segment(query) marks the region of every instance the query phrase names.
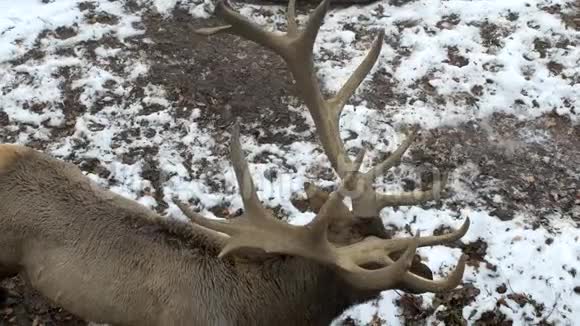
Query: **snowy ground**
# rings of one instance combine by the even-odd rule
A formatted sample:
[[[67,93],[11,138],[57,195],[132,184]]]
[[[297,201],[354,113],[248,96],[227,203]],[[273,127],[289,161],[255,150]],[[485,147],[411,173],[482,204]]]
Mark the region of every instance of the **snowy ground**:
[[[416,169],[434,166],[450,171],[452,197],[440,203],[428,203],[422,206],[383,210],[384,223],[401,235],[420,229],[424,234],[458,225],[468,215],[472,222],[469,233],[452,248],[436,247],[419,251],[431,269],[444,273],[455,264],[462,250],[470,256],[463,287],[445,295],[410,295],[386,290],[381,300],[352,308],[335,325],[397,325],[415,322],[457,324],[572,325],[580,323],[580,207],[580,132],[578,108],[580,101],[580,15],[572,0],[538,1],[383,0],[370,5],[333,8],[325,21],[315,47],[319,75],[327,92],[336,91],[362,59],[379,27],[387,31],[379,62],[342,117],[342,135],[349,149],[368,148],[367,164],[395,148],[404,136],[403,127],[416,122],[425,130],[399,167],[390,172],[378,187],[390,191],[420,187],[422,177]],[[227,36],[201,40],[190,33],[194,28],[218,24],[212,16],[212,1],[142,0],[131,1],[21,0],[0,2],[0,142],[27,144],[74,162],[101,184],[164,213],[181,219],[172,199],[189,200],[208,215],[221,216],[233,213],[242,205],[236,193],[234,174],[226,158],[231,116],[243,116],[243,142],[262,200],[293,223],[306,223],[313,215],[292,205],[291,196],[301,196],[304,180],[328,187],[336,182],[322,153],[309,116],[293,94],[281,60],[252,44]],[[237,10],[266,26],[284,27],[284,7],[236,3]],[[308,8],[300,8],[303,21]]]

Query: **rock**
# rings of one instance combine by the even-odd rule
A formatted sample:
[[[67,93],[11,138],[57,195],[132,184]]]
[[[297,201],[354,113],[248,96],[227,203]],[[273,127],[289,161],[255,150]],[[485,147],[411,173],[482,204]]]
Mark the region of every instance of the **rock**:
[[[507,292],[507,288],[505,284],[503,284],[501,285],[496,288],[496,290],[499,294],[503,294]]]
[[[490,214],[491,216],[495,216],[499,218],[502,221],[508,221],[513,219],[514,217],[514,215],[512,211],[505,209],[498,208],[498,209],[493,210]]]
[[[0,111],[0,126],[6,126],[10,124],[10,120],[8,114],[6,112],[2,111]]]
[[[273,182],[277,179],[278,175],[278,174],[277,170],[273,167],[264,171],[264,176],[268,181]]]

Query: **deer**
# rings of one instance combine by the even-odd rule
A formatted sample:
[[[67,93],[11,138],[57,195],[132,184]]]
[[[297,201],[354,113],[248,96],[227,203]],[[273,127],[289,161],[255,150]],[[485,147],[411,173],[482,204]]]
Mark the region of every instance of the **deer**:
[[[468,230],[470,222],[468,216],[460,227],[440,235],[397,237],[389,236],[379,214],[386,207],[412,205],[441,199],[448,177],[437,175],[430,189],[392,194],[379,193],[372,187],[376,177],[398,164],[418,132],[414,130],[390,156],[364,173],[360,171],[365,153],[361,151],[351,159],[339,134],[340,112],[377,60],[385,31],[380,31],[367,56],[336,95],[328,100],[324,98],[314,70],[313,45],[329,6],[329,0],[322,1],[309,16],[304,28],[298,28],[295,16],[295,0],[289,0],[287,12],[287,29],[286,33],[270,32],[248,20],[223,1],[216,3],[215,12],[227,25],[201,28],[194,32],[207,38],[229,33],[253,41],[272,50],[284,59],[295,81],[299,96],[312,116],[323,149],[340,183],[330,192],[311,184],[305,184],[305,192],[316,216],[306,225],[295,225],[276,218],[271,210],[260,201],[241,144],[240,120],[236,118],[230,133],[230,156],[244,210],[238,217],[224,219],[204,216],[186,203],[174,200],[184,219],[161,215],[133,200],[108,190],[84,174],[76,165],[25,145],[0,144],[0,280],[18,275],[47,299],[71,313],[91,322],[123,326],[214,325],[328,325],[350,307],[379,298],[383,291],[398,289],[415,293],[438,293],[454,289],[462,283],[467,256],[461,255],[456,266],[445,276],[437,279],[416,253],[419,247],[450,244],[462,238]]]

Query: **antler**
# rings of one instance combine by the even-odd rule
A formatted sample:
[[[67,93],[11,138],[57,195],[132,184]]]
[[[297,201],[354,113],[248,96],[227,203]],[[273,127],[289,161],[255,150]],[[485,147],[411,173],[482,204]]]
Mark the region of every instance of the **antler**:
[[[431,191],[407,192],[395,195],[377,193],[372,187],[375,178],[397,164],[416,136],[414,129],[408,137],[388,158],[364,174],[359,172],[364,156],[363,150],[354,161],[349,158],[339,134],[339,121],[342,109],[370,71],[379,56],[385,31],[380,31],[368,54],[336,95],[329,99],[324,99],[314,71],[313,46],[319,30],[329,6],[329,0],[325,0],[314,10],[303,29],[299,29],[295,16],[295,0],[290,0],[287,15],[287,33],[266,31],[234,11],[223,1],[217,2],[215,13],[229,25],[196,30],[198,34],[207,36],[222,33],[234,34],[255,42],[274,51],[284,59],[296,82],[296,86],[313,119],[324,150],[334,169],[343,182],[339,189],[331,193],[312,222],[302,227],[289,225],[274,218],[259,202],[239,144],[239,128],[235,126],[232,141],[232,160],[246,211],[242,216],[228,222],[205,219],[179,204],[179,208],[196,223],[231,236],[220,255],[225,256],[239,250],[261,249],[267,252],[302,256],[338,268],[343,275],[356,286],[368,289],[386,289],[401,285],[417,292],[437,292],[455,288],[461,281],[465,265],[466,257],[462,255],[456,268],[448,277],[438,281],[427,280],[409,272],[408,268],[417,247],[438,245],[457,240],[465,234],[469,226],[469,218],[458,231],[440,236],[405,238],[387,240],[371,237],[354,244],[338,248],[328,242],[326,233],[331,217],[347,215],[351,218],[377,217],[382,209],[387,206],[412,205],[440,197],[447,178],[436,173]],[[344,209],[344,195],[352,198],[353,212]],[[384,268],[371,270],[360,267],[371,262],[380,263]],[[404,252],[396,262],[388,254]]]
[[[189,209],[185,204],[179,202],[175,203],[191,221],[208,229],[227,234],[229,238],[219,255],[220,258],[236,253],[253,250],[261,250],[267,253],[285,254],[303,257],[336,268],[344,278],[355,286],[367,290],[380,290],[392,288],[407,278],[419,287],[432,289],[446,288],[459,282],[463,274],[463,265],[456,269],[446,281],[421,284],[423,280],[407,272],[412,262],[417,247],[437,244],[459,238],[465,233],[467,224],[457,231],[442,236],[420,237],[418,233],[415,237],[384,240],[374,237],[370,237],[360,242],[348,246],[336,247],[327,240],[327,230],[332,218],[338,214],[343,198],[341,191],[334,191],[311,222],[304,226],[296,226],[285,223],[275,218],[260,202],[256,193],[246,160],[243,155],[239,139],[239,122],[236,122],[233,129],[231,144],[231,156],[245,210],[241,216],[225,221],[207,219]],[[360,267],[370,263],[379,263],[385,267],[377,269],[367,269]],[[388,257],[389,253],[404,251],[403,255],[396,261]],[[348,180],[355,174],[349,173],[344,179]]]
[[[287,13],[287,33],[268,32],[231,9],[224,1],[220,0],[216,5],[215,13],[229,24],[223,26],[198,29],[196,33],[207,36],[222,33],[237,35],[257,43],[272,50],[284,59],[295,80],[298,91],[313,119],[324,150],[338,176],[342,178],[352,169],[353,163],[346,152],[339,131],[339,120],[343,108],[375,64],[383,44],[384,30],[380,31],[366,57],[335,96],[325,100],[314,71],[313,46],[319,30],[329,6],[330,0],[324,0],[313,12],[302,30],[298,29],[295,14],[295,0],[290,0]],[[358,185],[358,192],[349,194],[353,202],[353,209],[356,217],[369,217],[378,216],[383,207],[392,206],[413,205],[432,199],[439,199],[446,184],[446,176],[439,178],[437,173],[431,191],[402,193],[397,195],[388,195],[375,192],[371,186],[376,177],[399,163],[401,158],[417,135],[414,129],[406,140],[385,160],[366,173],[357,175],[351,184]]]

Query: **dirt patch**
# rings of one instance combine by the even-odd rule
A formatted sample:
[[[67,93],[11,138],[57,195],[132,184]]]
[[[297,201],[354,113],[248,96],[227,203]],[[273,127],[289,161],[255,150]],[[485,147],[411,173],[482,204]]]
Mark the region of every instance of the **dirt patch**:
[[[466,306],[473,302],[481,291],[470,284],[465,284],[460,288],[447,292],[437,294],[430,305],[426,307],[421,296],[409,294],[401,294],[396,303],[402,311],[401,316],[404,320],[404,325],[424,325],[426,319],[435,313],[438,321],[442,321],[447,325],[467,325],[467,322],[463,316],[462,310]],[[438,309],[439,306],[445,306],[447,309]]]
[[[448,59],[444,61],[444,62],[454,66],[461,67],[463,67],[469,64],[469,59],[463,56],[459,53],[459,49],[455,46],[447,47],[447,51]]]
[[[57,76],[62,78],[63,81],[60,85],[64,98],[62,102],[55,105],[60,109],[61,109],[65,116],[65,122],[60,126],[52,129],[52,133],[53,137],[58,138],[71,135],[74,131],[74,127],[77,121],[77,117],[86,112],[87,108],[80,100],[80,96],[83,90],[79,88],[73,88],[73,82],[80,77],[78,70],[71,67],[62,67],[57,71]]]
[[[154,42],[144,49],[152,63],[148,79],[156,84],[161,85],[168,91],[167,98],[183,109],[179,114],[187,117],[194,108],[201,108],[202,114],[198,121],[219,126],[225,126],[231,123],[234,117],[242,117],[244,124],[250,124],[260,131],[258,141],[268,143],[272,142],[286,144],[297,140],[275,131],[293,125],[296,132],[301,132],[309,129],[301,113],[288,110],[285,100],[288,96],[293,94],[293,87],[290,82],[289,73],[281,58],[262,47],[234,36],[224,35],[207,38],[196,36],[193,32],[196,28],[219,25],[218,20],[195,20],[184,10],[176,8],[170,18],[165,18],[155,14],[149,14],[144,17],[147,34]]]
[[[545,11],[553,15],[559,16],[565,25],[569,28],[580,30],[580,0],[576,0],[575,2],[567,3],[565,7],[560,4],[555,4],[546,6],[538,5],[540,9]]]
[[[366,99],[371,107],[378,108],[383,108],[386,106],[393,106],[404,105],[407,101],[409,96],[403,93],[396,92],[398,82],[387,70],[383,68],[377,70],[372,77],[372,89],[369,87],[365,88],[361,97]]]
[[[534,45],[534,50],[539,53],[541,59],[542,58],[546,58],[548,49],[550,49],[552,46],[551,42],[547,39],[540,38],[536,38],[533,43]]]
[[[148,195],[154,198],[158,204],[156,208],[157,212],[162,212],[169,207],[164,198],[163,184],[167,180],[163,180],[164,174],[159,172],[159,163],[155,156],[158,153],[154,152],[151,154],[149,154],[140,158],[143,162],[142,175],[143,179],[150,181],[152,185],[152,189],[145,189],[145,193],[140,195]]]
[[[423,306],[423,298],[420,296],[404,293],[406,294],[402,294],[396,302],[397,306],[401,309],[401,317],[404,318],[405,324],[412,324],[417,323],[424,320],[434,312],[433,308],[425,309]]]
[[[494,325],[501,326],[509,326],[513,325],[513,321],[509,320],[505,314],[501,312],[499,308],[489,311],[484,312],[480,318],[475,322],[475,325],[480,326]]]
[[[440,29],[452,29],[460,23],[461,21],[460,17],[456,14],[452,14],[450,15],[446,15],[442,17],[442,19],[435,25]]]
[[[94,2],[87,1],[83,1],[78,4],[78,7],[80,11],[87,11],[95,10],[96,8],[96,6]]]
[[[456,128],[436,129],[423,134],[419,142],[410,150],[414,160],[433,163],[443,169],[454,170],[462,166],[472,166],[477,176],[465,180],[461,172],[451,173],[451,177],[463,183],[475,194],[473,202],[453,202],[453,194],[447,202],[451,205],[468,205],[488,207],[500,220],[508,220],[514,217],[517,212],[528,212],[537,217],[533,225],[547,224],[546,217],[551,214],[572,217],[580,222],[576,205],[577,195],[580,188],[580,181],[576,172],[580,162],[580,126],[574,124],[567,118],[552,113],[531,121],[520,121],[512,115],[495,114],[487,122],[462,124]]]
[[[73,27],[67,26],[61,26],[57,28],[56,29],[54,33],[55,37],[55,38],[63,40],[66,39],[76,36],[78,32],[77,31],[74,27],[77,25],[73,25]]]
[[[503,47],[504,43],[503,39],[508,36],[511,32],[506,28],[498,25],[494,23],[488,21],[484,21],[480,26],[480,35],[482,39],[482,45],[488,48],[488,53],[494,53]]]
[[[20,65],[31,60],[39,60],[45,57],[46,53],[38,48],[35,48],[30,50],[22,56],[8,62],[11,64],[15,66]]]
[[[10,120],[8,114],[6,112],[2,111],[0,113],[0,127],[2,127],[6,126],[10,124]]]
[[[116,16],[107,12],[101,11],[95,11],[94,9],[88,8],[88,10],[85,10],[84,16],[86,20],[89,24],[95,24],[97,23],[109,25],[114,25],[118,24],[120,18]]]
[[[464,284],[461,288],[443,293],[437,294],[433,302],[434,307],[442,305],[446,307],[447,309],[439,311],[436,314],[439,320],[444,321],[446,325],[466,325],[467,321],[463,317],[462,311],[464,307],[472,303],[481,291],[470,284]]]
[[[70,314],[57,306],[51,304],[38,293],[25,284],[19,277],[0,282],[0,325],[13,326],[86,326],[88,323]]]

